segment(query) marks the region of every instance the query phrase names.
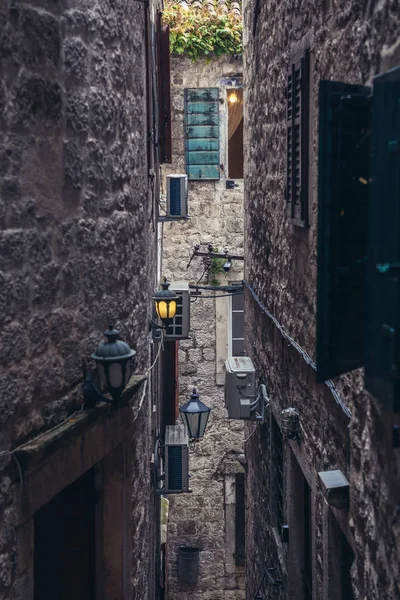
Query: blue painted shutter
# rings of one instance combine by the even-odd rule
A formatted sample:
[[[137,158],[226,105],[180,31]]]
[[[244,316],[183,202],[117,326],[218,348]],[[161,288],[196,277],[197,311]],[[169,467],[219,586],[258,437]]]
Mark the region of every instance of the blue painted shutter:
[[[185,93],[185,135],[186,169],[189,180],[220,179],[219,154],[219,88],[186,88]]]
[[[329,81],[321,81],[319,97],[319,176],[318,219],[317,332],[317,383],[364,365],[364,339],[366,304],[366,268],[369,190],[371,102],[370,88]]]
[[[371,194],[369,229],[368,287],[369,293],[366,345],[365,386],[387,409],[400,411],[400,68],[397,68],[374,79],[372,131]]]

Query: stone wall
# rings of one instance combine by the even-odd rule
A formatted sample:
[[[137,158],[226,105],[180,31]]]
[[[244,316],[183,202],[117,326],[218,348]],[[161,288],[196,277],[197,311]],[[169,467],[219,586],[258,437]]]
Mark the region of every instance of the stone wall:
[[[243,446],[243,426],[241,422],[227,420],[223,397],[222,355],[227,356],[227,330],[228,306],[226,298],[198,298],[191,306],[190,339],[179,342],[179,392],[181,405],[186,402],[193,386],[197,387],[202,401],[212,408],[210,419],[205,436],[189,456],[192,494],[169,495],[168,556],[168,600],[212,600],[216,599],[239,600],[244,599],[244,578],[243,567],[236,567],[233,555],[234,531],[227,516],[232,508],[229,487],[231,478],[243,469],[238,459],[242,460]],[[163,234],[162,273],[172,280],[185,280],[196,284],[205,269],[200,258],[194,258],[189,268],[186,268],[195,243],[211,243],[222,252],[227,247],[231,253],[243,254],[243,185],[240,180],[236,189],[226,190],[224,169],[220,181],[189,181],[189,208],[190,220],[165,223]],[[226,144],[225,140],[226,114],[227,107],[224,77],[241,74],[241,61],[224,57],[217,59],[192,61],[186,58],[173,56],[171,60],[173,164],[165,166],[164,173],[185,173],[184,136],[184,89],[188,87],[220,87],[221,163],[225,163]],[[200,572],[197,585],[191,586],[179,582],[177,570],[177,552],[180,545],[200,546]],[[220,276],[220,284],[242,280],[242,263],[234,260],[232,271],[227,275]],[[201,283],[207,283],[206,277]]]
[[[147,135],[146,128],[145,43],[145,5],[139,2],[96,0],[58,2],[47,0],[18,1],[2,0],[0,8],[0,314],[3,334],[0,344],[0,451],[6,451],[58,423],[82,405],[82,361],[95,349],[110,321],[119,327],[122,337],[137,350],[137,372],[143,372],[148,363],[147,330],[150,288],[154,288],[153,264],[150,250],[155,241],[149,225],[150,204],[146,160]],[[1,459],[0,597],[9,600],[17,596],[16,571],[20,558],[16,548],[11,480],[6,473],[13,460],[8,455]],[[148,473],[150,418],[145,407],[140,427],[135,472],[141,487],[135,490],[134,521],[137,525],[133,557],[141,556],[141,570],[151,555],[149,504]],[[137,598],[152,598],[152,585],[140,575]]]
[[[318,86],[320,79],[369,84],[373,75],[400,64],[398,3],[388,0],[382,2],[302,1],[295,3],[270,0],[263,3],[247,2],[245,13],[245,161],[245,248],[246,254],[245,275],[264,303],[295,340],[315,358],[317,220]],[[355,599],[397,598],[400,594],[398,561],[400,548],[399,523],[397,510],[399,453],[391,447],[391,426],[396,417],[383,411],[363,389],[363,376],[360,370],[337,378],[334,382],[353,415],[349,422],[325,386],[315,384],[315,374],[296,351],[289,347],[270,320],[263,315],[248,293],[246,299],[246,325],[247,345],[268,388],[272,409],[279,422],[281,409],[293,406],[300,410],[301,442],[284,442],[285,517],[289,522],[289,529],[295,527],[293,509],[300,490],[291,489],[291,462],[296,459],[313,493],[313,557],[314,599],[332,599],[327,581],[328,560],[331,550],[324,521],[327,506],[319,486],[317,471],[340,468],[350,480],[350,511],[336,511],[335,516],[356,555],[351,572]],[[293,556],[294,539],[286,545],[277,541],[272,528],[269,427],[266,423],[245,446],[248,463],[247,578],[248,597],[253,598],[265,567],[277,566],[283,581],[278,597],[301,598],[301,580],[293,580],[300,557]],[[307,231],[294,228],[286,213],[284,194],[286,155],[286,82],[291,50],[307,36],[311,58],[310,162],[310,226]],[[350,447],[347,442],[347,426],[350,430]],[[349,463],[346,448],[351,452]]]

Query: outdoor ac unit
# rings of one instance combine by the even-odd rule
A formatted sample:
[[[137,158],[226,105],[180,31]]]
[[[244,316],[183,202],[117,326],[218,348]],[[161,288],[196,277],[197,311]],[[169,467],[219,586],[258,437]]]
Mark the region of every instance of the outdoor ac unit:
[[[189,438],[185,427],[182,423],[181,425],[167,426],[165,432],[165,442],[164,446],[165,454],[164,458],[165,470],[165,487],[162,493],[180,493],[189,491],[188,453],[189,447]]]
[[[225,361],[225,407],[227,408],[229,418],[236,419],[257,420],[257,409],[259,402],[257,399],[255,375],[255,370],[252,362],[249,357],[239,356],[241,357],[228,357]]]
[[[170,282],[169,289],[174,291],[178,295],[176,313],[170,326],[165,330],[164,337],[165,341],[171,341],[183,339],[187,339],[189,337],[190,323],[190,291],[188,282],[182,281]]]
[[[167,200],[167,211],[166,215],[167,219],[180,219],[188,217],[188,180],[186,174],[172,174],[166,176]]]

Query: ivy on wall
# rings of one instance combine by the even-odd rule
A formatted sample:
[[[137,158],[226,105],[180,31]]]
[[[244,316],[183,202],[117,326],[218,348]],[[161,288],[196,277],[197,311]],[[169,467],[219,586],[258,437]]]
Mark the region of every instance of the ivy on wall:
[[[192,59],[211,55],[220,56],[225,54],[232,55],[242,54],[242,20],[241,16],[232,12],[226,13],[216,5],[214,11],[210,12],[208,7],[197,7],[183,6],[177,1],[166,2],[163,14],[163,23],[170,26],[170,52],[180,55],[186,55]]]

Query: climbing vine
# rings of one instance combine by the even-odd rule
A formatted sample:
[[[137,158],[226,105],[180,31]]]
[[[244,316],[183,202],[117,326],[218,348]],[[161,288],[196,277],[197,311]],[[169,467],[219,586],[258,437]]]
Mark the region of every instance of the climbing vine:
[[[171,0],[165,4],[163,15],[163,23],[170,26],[170,52],[180,55],[186,55],[192,59],[196,59],[202,56],[238,55],[242,53],[242,17],[230,10],[228,14],[216,5],[214,11],[210,12],[208,7],[184,7],[177,1]]]

